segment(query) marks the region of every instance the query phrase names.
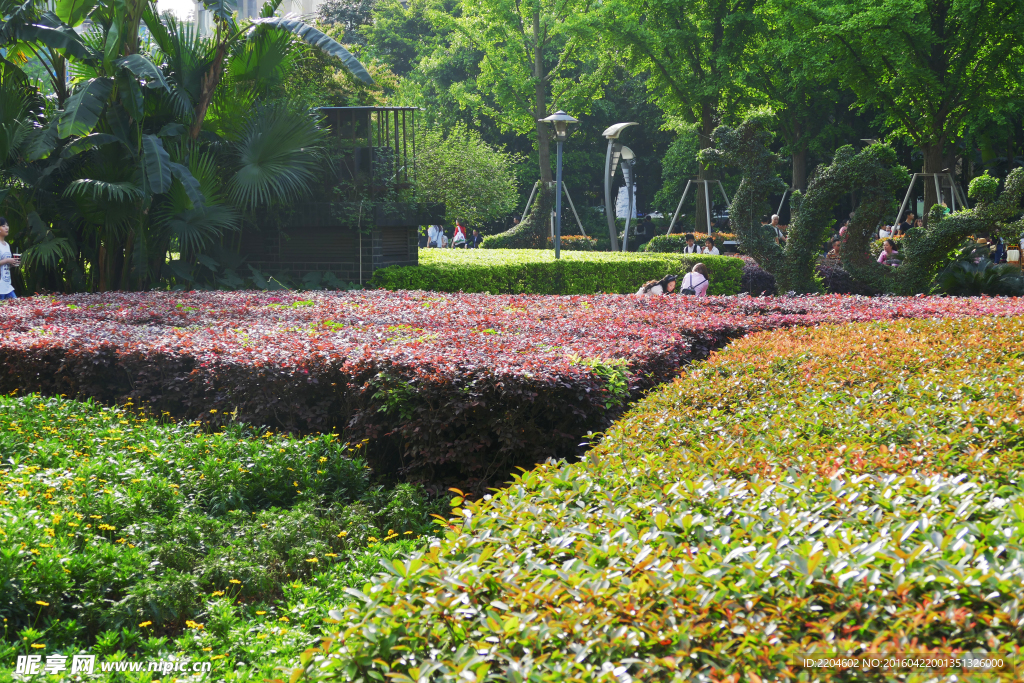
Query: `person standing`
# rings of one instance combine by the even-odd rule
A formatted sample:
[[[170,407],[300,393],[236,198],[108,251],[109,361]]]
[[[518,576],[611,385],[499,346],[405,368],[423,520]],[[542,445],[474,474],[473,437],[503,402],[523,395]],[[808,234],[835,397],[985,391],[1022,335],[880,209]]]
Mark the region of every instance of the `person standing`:
[[[452,243],[452,248],[466,248],[467,244],[467,237],[466,230],[459,220],[456,221]]]
[[[901,236],[905,236],[914,226],[915,215],[912,211],[908,211],[905,216],[904,221],[899,224],[898,228],[898,232]]]
[[[427,246],[431,248],[438,248],[442,246],[441,239],[443,232],[439,225],[434,224],[429,226],[428,233],[428,241]]]
[[[683,249],[683,253],[692,254],[698,254],[702,253],[702,248],[696,244],[694,235],[690,234],[686,234],[685,237],[686,245]]]
[[[0,217],[0,300],[13,299],[17,298],[13,287],[11,283],[11,267],[18,267],[20,264],[20,254],[15,256],[6,240],[9,233],[9,225],[4,217]]]

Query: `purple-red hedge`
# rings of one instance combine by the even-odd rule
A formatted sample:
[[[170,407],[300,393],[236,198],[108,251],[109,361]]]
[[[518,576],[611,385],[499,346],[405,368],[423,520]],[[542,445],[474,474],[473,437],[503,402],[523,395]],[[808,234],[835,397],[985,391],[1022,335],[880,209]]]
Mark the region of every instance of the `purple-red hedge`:
[[[497,481],[515,467],[574,454],[583,434],[604,429],[632,398],[673,376],[682,365],[747,332],[794,325],[901,318],[1024,314],[1024,304],[1015,299],[809,297],[781,298],[488,295],[377,291],[325,294],[237,292],[125,293],[26,298],[0,305],[0,391],[37,392],[112,402],[131,401],[174,416],[222,425],[232,419],[296,432],[341,431],[350,439],[369,439],[369,459],[376,469],[417,480],[471,485]]]

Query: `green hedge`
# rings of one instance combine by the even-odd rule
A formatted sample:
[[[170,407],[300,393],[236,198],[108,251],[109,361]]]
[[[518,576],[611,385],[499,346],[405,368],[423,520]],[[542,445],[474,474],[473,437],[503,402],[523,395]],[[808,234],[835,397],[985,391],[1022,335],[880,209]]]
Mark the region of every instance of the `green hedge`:
[[[420,249],[418,266],[392,266],[375,271],[370,287],[395,290],[427,290],[449,292],[469,292],[555,294],[632,293],[648,280],[659,279],[669,273],[682,274],[691,270],[694,263],[703,262],[710,271],[710,295],[725,295],[739,293],[743,266],[742,259],[721,256],[563,251],[561,260],[554,260],[553,250],[503,250]]]
[[[673,234],[669,235],[659,234],[644,244],[640,251],[651,253],[682,253],[686,245],[685,234]],[[715,246],[721,250],[724,241],[737,241],[736,235],[729,233],[721,233],[715,232],[713,236],[715,240]],[[694,235],[696,243],[703,247],[708,235],[700,233],[689,233]]]
[[[641,402],[580,462],[543,465],[481,501],[454,500],[456,518],[430,548],[390,563],[336,612],[336,637],[301,659],[309,680],[456,680],[460,672],[475,671],[475,681],[727,681],[1022,680],[1012,670],[1021,658],[1020,587],[1024,578],[1024,495],[1021,488],[1022,448],[1018,389],[1024,328],[1017,320],[974,318],[829,326],[750,335]],[[803,668],[802,660],[865,654],[882,659],[925,652],[994,654],[1008,666],[980,676],[953,669],[898,677],[832,668]]]

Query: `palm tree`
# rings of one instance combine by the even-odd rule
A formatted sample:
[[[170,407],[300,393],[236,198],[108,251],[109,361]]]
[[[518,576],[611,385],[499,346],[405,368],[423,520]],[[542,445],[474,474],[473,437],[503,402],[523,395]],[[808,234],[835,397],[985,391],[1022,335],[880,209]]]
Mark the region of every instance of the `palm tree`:
[[[273,17],[280,0],[266,4],[257,20],[238,24],[226,0],[206,4],[215,15],[216,31],[212,38],[200,37],[190,25],[157,14],[151,0],[129,0],[118,4],[57,3],[59,13],[36,11],[32,2],[17,6],[1,0],[0,41],[16,59],[38,58],[48,71],[57,101],[45,102],[15,62],[0,59],[0,202],[24,229],[18,235],[26,270],[38,288],[99,290],[150,287],[167,274],[169,253],[180,254],[170,273],[187,279],[193,277],[197,263],[213,263],[204,252],[224,247],[225,236],[239,227],[245,214],[272,203],[290,202],[308,191],[315,180],[323,135],[311,113],[287,101],[269,102],[268,93],[288,76],[295,41],[303,41],[339,58],[358,78],[372,82],[362,65],[337,42],[293,16]],[[138,35],[144,23],[151,38],[143,44]],[[81,36],[72,28],[88,21],[89,29]]]

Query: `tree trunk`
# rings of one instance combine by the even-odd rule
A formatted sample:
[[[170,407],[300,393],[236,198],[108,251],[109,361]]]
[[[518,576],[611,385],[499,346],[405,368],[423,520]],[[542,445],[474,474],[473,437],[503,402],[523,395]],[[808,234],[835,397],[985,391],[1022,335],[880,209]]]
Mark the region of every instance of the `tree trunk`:
[[[804,191],[807,189],[807,152],[806,143],[799,141],[797,150],[792,155],[792,188]]]
[[[195,107],[195,117],[190,133],[190,137],[193,141],[198,138],[206,112],[216,89],[222,77],[224,69],[223,65],[227,46],[225,42],[218,42],[213,62],[208,72],[203,77],[200,96]]]
[[[939,143],[923,147],[924,162],[922,172],[927,173],[940,173],[944,167],[943,145],[940,141]],[[924,210],[926,225],[932,206],[943,201],[936,194],[934,178],[925,177]]]
[[[543,60],[543,38],[541,34],[540,13],[539,8],[533,12],[534,57],[533,74],[535,82],[535,116],[538,141],[538,156],[541,183],[550,183],[552,179],[550,152],[550,137],[549,124],[540,122],[547,114],[545,79]]]
[[[702,102],[699,142],[699,149],[703,150],[713,146],[712,135],[714,124],[714,109],[710,102]],[[706,235],[709,231],[707,220],[707,209],[705,195],[705,188],[703,184],[698,184],[696,188],[695,232]],[[706,168],[703,162],[698,161],[698,179],[711,179],[713,175],[710,169]]]

